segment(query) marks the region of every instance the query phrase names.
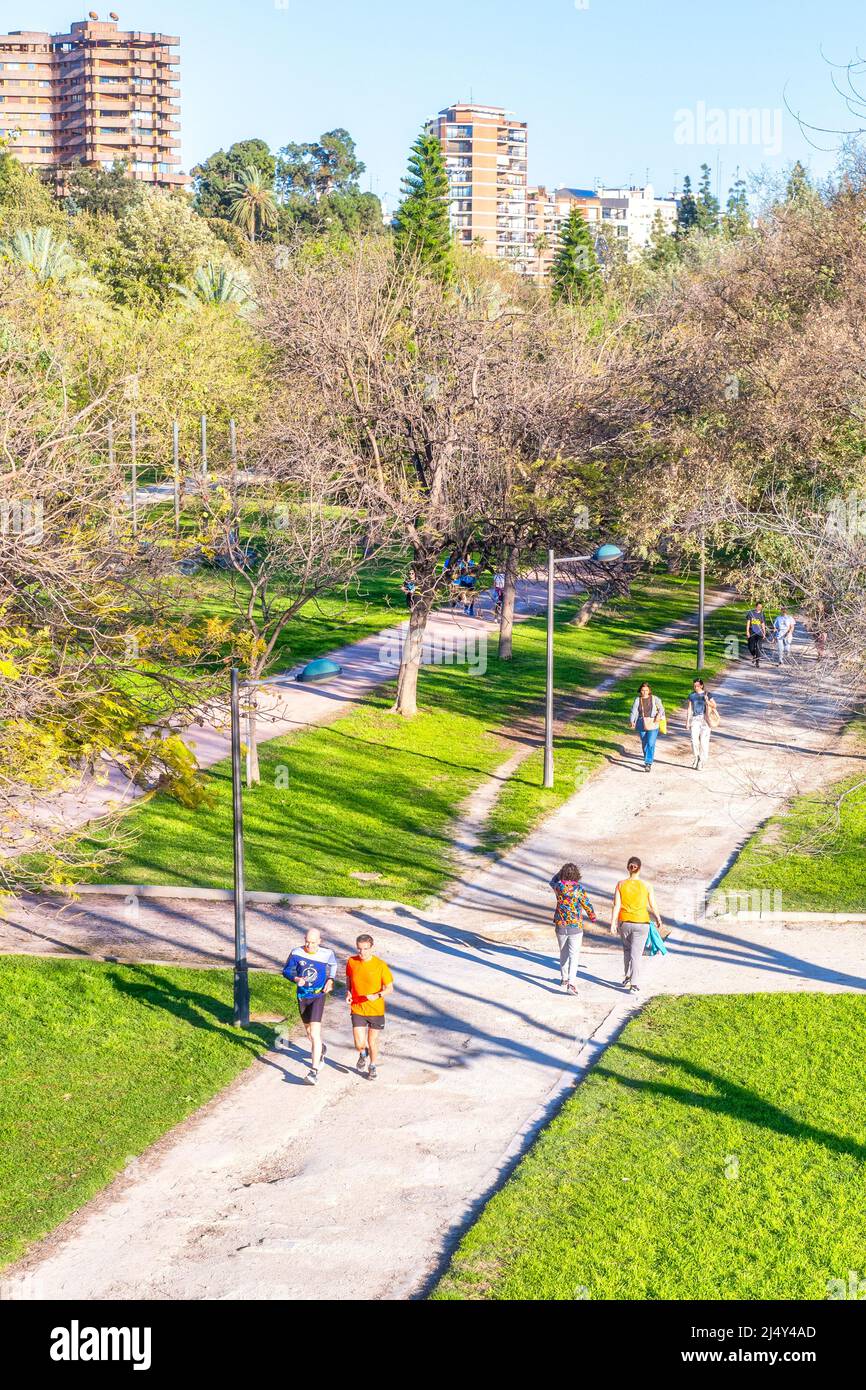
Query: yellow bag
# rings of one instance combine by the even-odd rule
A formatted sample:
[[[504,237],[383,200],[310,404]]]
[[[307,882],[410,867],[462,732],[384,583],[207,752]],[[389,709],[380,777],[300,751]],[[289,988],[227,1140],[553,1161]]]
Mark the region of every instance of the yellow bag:
[[[658,728],[660,733],[664,735],[667,733],[667,721],[666,716],[661,716],[659,720]]]

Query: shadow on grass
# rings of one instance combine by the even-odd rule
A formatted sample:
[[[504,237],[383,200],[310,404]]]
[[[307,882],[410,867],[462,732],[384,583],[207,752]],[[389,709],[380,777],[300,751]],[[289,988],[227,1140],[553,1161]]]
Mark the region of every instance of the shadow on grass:
[[[605,1077],[632,1091],[672,1099],[690,1107],[721,1115],[727,1115],[787,1137],[819,1143],[831,1152],[851,1156],[861,1161],[866,1160],[866,1145],[800,1121],[748,1089],[718,1074],[679,1057],[666,1056],[619,1040],[618,1051],[635,1056],[644,1057],[668,1068],[675,1068],[714,1087],[717,1095],[704,1095],[673,1084],[627,1076],[608,1067],[596,1065],[592,1075]]]
[[[244,1030],[233,1027],[233,1007],[213,995],[183,987],[153,969],[131,966],[126,969],[137,977],[132,981],[114,971],[108,972],[107,978],[118,993],[146,1008],[168,1012],[193,1027],[214,1032],[254,1057],[272,1047],[276,1031],[273,1027],[252,1022]]]

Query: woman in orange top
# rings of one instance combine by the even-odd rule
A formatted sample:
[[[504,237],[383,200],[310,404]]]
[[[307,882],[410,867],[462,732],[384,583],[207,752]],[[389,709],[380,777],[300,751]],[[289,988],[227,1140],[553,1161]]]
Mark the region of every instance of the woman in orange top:
[[[641,860],[633,855],[627,865],[629,877],[617,884],[615,893],[610,926],[611,933],[618,931],[623,943],[625,969],[623,983],[632,993],[639,993],[640,987],[639,981],[643,954],[649,933],[650,921],[654,920],[661,931],[662,921],[656,906],[653,888],[640,878]]]

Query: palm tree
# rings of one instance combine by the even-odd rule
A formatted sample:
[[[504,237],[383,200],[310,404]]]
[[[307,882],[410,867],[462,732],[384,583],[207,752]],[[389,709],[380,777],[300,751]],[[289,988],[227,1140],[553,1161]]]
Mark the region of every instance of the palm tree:
[[[194,274],[192,287],[176,285],[174,287],[190,304],[214,306],[227,305],[243,306],[247,304],[251,297],[248,283],[245,276],[229,268],[209,262],[207,265],[199,267]]]
[[[247,234],[251,241],[255,241],[257,234],[274,226],[278,219],[278,207],[273,187],[258,168],[248,164],[240,173],[236,182],[232,184],[230,190],[233,196],[230,212],[231,220]]]
[[[58,238],[49,227],[40,227],[35,229],[18,230],[2,246],[2,254],[14,263],[23,267],[42,285],[54,284],[70,287],[83,282],[84,264],[73,255],[69,243]]]
[[[536,257],[538,278],[541,279],[543,272],[543,263],[546,252],[550,249],[551,243],[551,239],[547,233],[542,232],[535,235],[533,242],[533,247]]]

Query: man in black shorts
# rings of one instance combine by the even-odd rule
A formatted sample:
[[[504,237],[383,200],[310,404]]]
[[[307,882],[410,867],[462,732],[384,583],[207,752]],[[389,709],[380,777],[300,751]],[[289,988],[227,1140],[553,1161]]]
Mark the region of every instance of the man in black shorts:
[[[374,941],[371,935],[364,933],[356,939],[357,954],[348,960],[346,968],[347,992],[355,1046],[358,1052],[357,1070],[371,1079],[377,1078],[378,1041],[385,1022],[385,995],[393,991],[393,977],[387,964],[373,954]]]
[[[311,1065],[306,1078],[309,1084],[317,1084],[319,1066],[327,1050],[321,1039],[322,1020],[326,995],[332,991],[337,968],[336,958],[333,951],[321,946],[321,937],[318,929],[312,928],[307,931],[303,946],[293,949],[282,972],[284,976],[296,985],[299,1013],[311,1046]]]

